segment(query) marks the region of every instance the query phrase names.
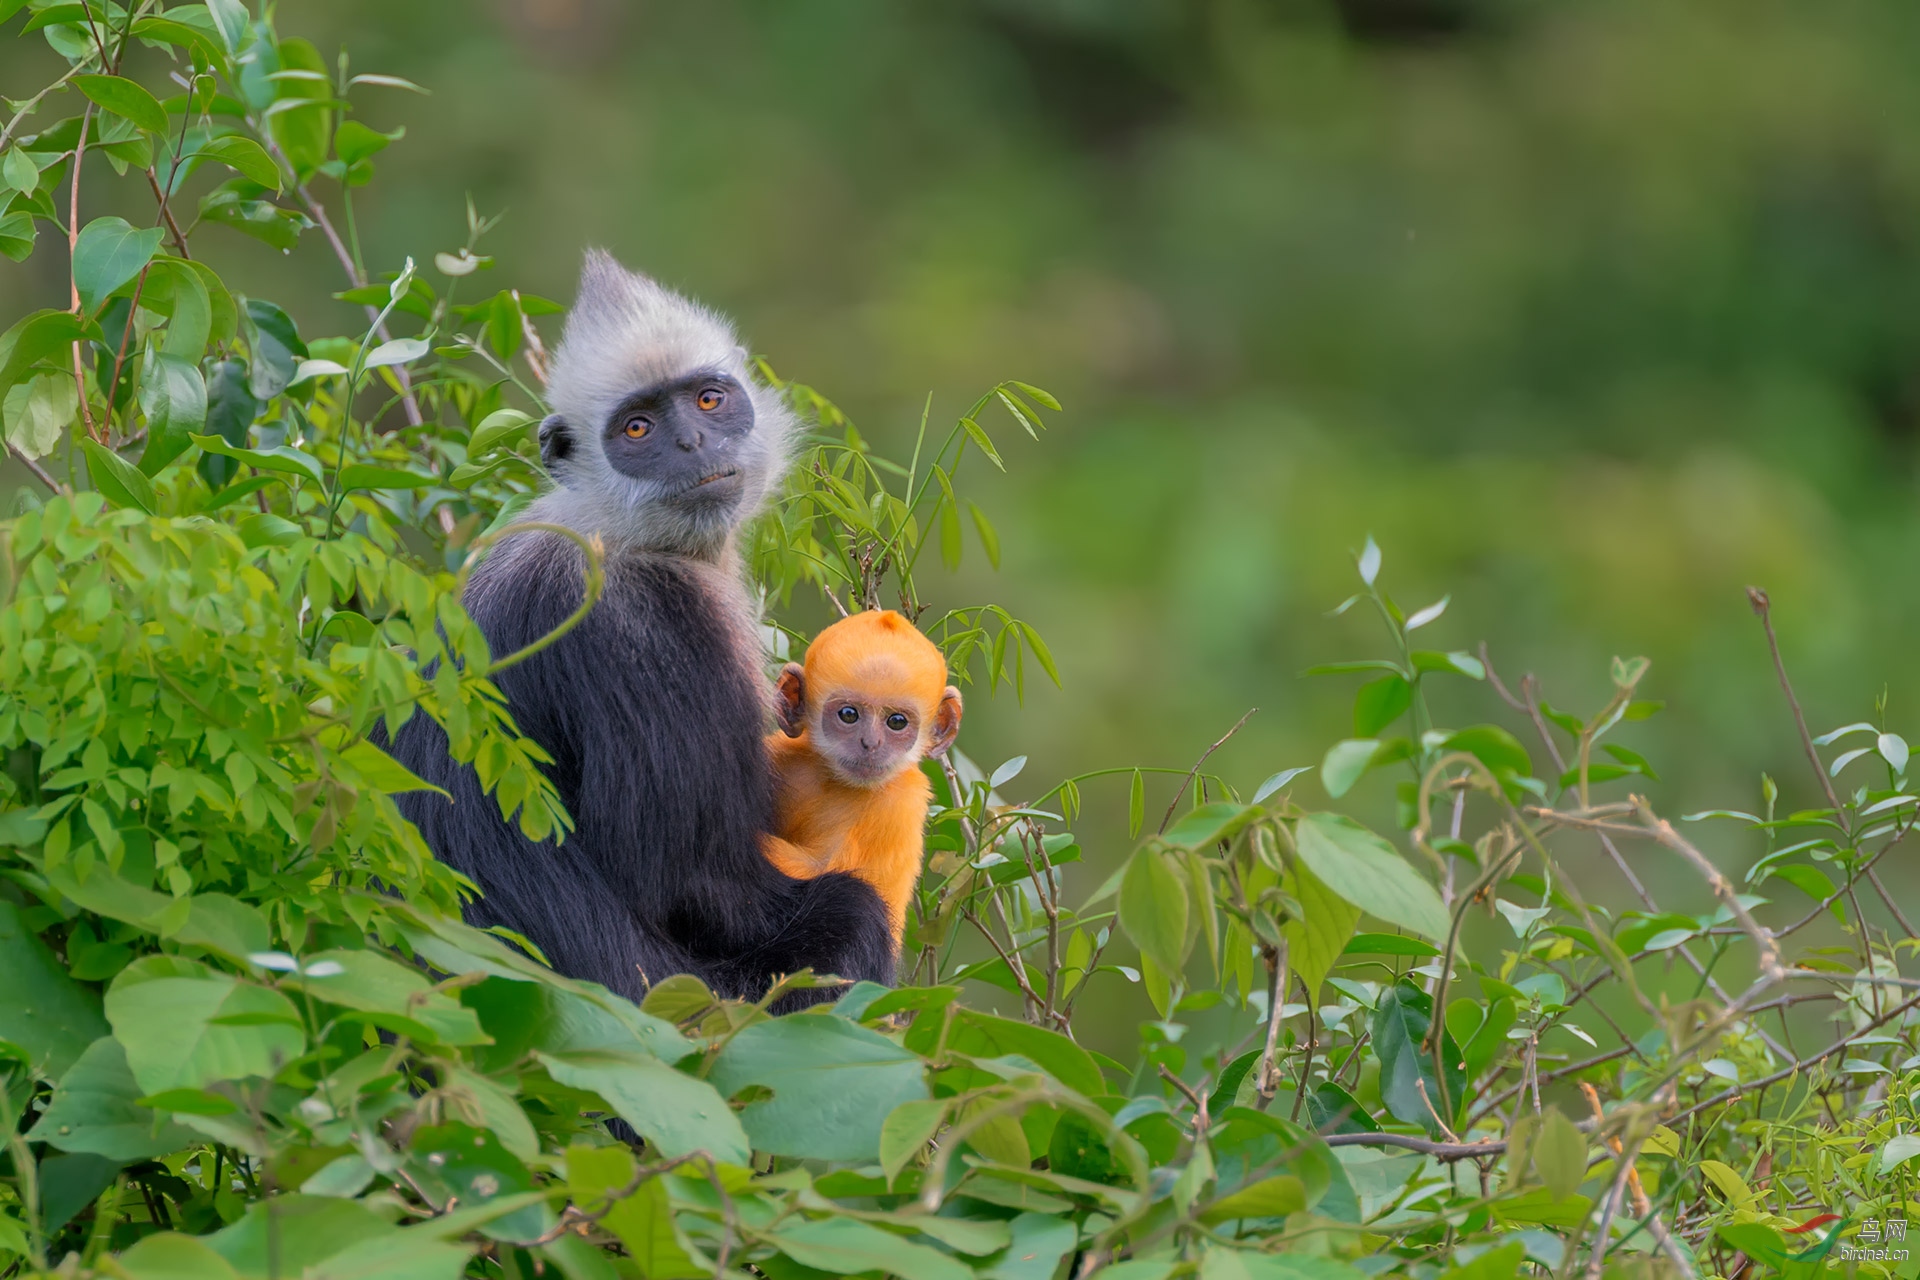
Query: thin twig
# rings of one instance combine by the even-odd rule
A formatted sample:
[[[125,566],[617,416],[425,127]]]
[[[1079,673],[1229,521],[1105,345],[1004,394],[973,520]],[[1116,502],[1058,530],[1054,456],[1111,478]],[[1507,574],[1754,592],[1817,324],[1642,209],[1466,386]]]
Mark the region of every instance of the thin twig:
[[[64,486],[59,482],[33,459],[9,442],[7,446],[9,452],[51,491],[57,493],[65,492]]]
[[[1770,613],[1770,598],[1763,589],[1749,586],[1746,591],[1752,610],[1761,622],[1779,683],[1790,708],[1803,749],[1831,807],[1845,830],[1851,835],[1849,821],[1812,741],[1805,718],[1786,671]]]
[[[1178,787],[1157,829],[1158,835],[1164,833],[1172,818],[1182,796],[1207,760],[1237,732],[1259,708],[1253,707],[1241,716],[1232,727],[1201,754]]]

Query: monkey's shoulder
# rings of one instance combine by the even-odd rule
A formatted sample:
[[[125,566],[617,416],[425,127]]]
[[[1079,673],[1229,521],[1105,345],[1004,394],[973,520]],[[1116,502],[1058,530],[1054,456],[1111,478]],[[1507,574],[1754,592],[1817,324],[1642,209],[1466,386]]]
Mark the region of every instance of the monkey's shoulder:
[[[601,595],[574,633],[589,643],[617,642],[647,646],[673,636],[707,650],[737,649],[751,641],[742,594],[721,569],[682,556],[631,551],[608,555],[601,561]],[[587,588],[587,560],[581,548],[564,535],[538,530],[515,536],[480,564],[470,579],[463,603],[496,645],[505,638],[521,645],[555,628],[579,608]]]

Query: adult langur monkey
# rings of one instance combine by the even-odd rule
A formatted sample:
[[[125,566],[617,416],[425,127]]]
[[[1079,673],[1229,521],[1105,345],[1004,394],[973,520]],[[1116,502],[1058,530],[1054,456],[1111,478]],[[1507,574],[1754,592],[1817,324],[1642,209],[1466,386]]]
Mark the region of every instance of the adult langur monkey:
[[[471,924],[506,926],[533,941],[557,969],[639,1000],[650,982],[681,972],[696,974],[721,995],[758,997],[774,977],[807,967],[846,978],[892,982],[895,959],[887,909],[872,887],[847,873],[794,880],[768,863],[759,846],[772,821],[772,774],[763,741],[773,694],[762,672],[756,610],[746,588],[735,535],[779,486],[794,419],[775,393],[755,381],[733,331],[723,318],[592,250],[550,372],[551,415],[538,428],[543,460],[558,485],[531,504],[526,519],[563,525],[605,541],[605,592],[583,621],[559,640],[494,677],[520,729],[554,757],[547,770],[577,827],[562,843],[532,843],[504,818],[471,769],[451,762],[441,727],[418,714],[397,734],[392,753],[454,799],[416,791],[399,800],[437,855],[475,880],[483,893],[465,911]],[[463,602],[499,655],[544,636],[578,608],[584,593],[583,556],[570,538],[532,530],[503,539],[474,571]]]

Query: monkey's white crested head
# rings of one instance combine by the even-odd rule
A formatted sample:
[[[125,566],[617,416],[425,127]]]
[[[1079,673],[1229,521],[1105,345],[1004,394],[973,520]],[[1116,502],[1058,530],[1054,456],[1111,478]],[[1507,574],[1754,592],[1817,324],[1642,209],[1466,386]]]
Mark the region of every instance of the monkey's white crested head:
[[[601,534],[612,548],[660,551],[712,559],[724,549],[734,528],[757,513],[778,486],[786,464],[794,417],[777,394],[757,381],[732,326],[722,315],[628,269],[597,248],[586,255],[578,293],[552,363],[547,395],[554,412],[541,426],[542,455],[559,487],[543,496],[529,516]]]

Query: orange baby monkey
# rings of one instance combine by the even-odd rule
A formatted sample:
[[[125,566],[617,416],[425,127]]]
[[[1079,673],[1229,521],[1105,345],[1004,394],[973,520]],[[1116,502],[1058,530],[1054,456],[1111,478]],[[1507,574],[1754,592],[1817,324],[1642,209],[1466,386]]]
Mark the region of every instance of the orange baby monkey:
[[[902,935],[908,903],[921,866],[931,785],[917,766],[924,757],[941,755],[955,741],[962,716],[962,698],[948,683],[945,657],[901,613],[871,610],[850,616],[821,631],[807,650],[804,665],[787,663],[778,680],[780,731],[766,739],[776,775],[775,834],[762,838],[768,859],[789,876],[808,878],[830,871],[851,872],[873,885],[889,908],[896,944]]]

